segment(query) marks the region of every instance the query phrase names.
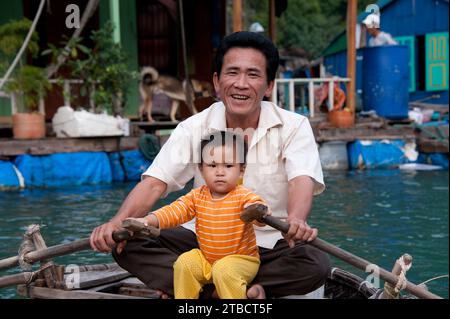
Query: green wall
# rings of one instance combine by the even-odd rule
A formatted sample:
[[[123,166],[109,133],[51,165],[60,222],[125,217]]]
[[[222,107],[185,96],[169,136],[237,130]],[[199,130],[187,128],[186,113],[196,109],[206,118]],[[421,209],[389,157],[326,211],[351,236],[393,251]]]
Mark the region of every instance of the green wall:
[[[122,47],[129,56],[129,69],[133,71],[139,71],[138,58],[137,26],[136,15],[136,5],[135,1],[123,0],[101,0],[100,5],[100,24],[102,25],[109,20],[114,20],[114,6],[118,4],[119,12],[119,18],[120,26],[115,26],[120,28],[119,36]],[[125,106],[125,115],[130,116],[137,116],[140,100],[139,101],[138,81],[136,80],[130,86],[127,97],[127,102]]]
[[[23,18],[23,10],[22,1],[0,1],[0,25],[8,22],[11,20],[17,20]],[[0,98],[0,116],[11,116],[11,104],[9,98]],[[5,74],[1,74],[0,77],[1,77]]]

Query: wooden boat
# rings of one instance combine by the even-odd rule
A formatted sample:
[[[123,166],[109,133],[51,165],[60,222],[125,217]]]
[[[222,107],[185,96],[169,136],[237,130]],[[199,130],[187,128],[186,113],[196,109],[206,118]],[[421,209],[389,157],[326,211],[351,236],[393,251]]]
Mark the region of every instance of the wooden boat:
[[[136,278],[116,264],[107,264],[76,266],[70,265],[66,267],[53,264],[51,258],[83,250],[90,249],[89,238],[81,239],[70,243],[47,247],[41,234],[39,225],[30,225],[27,229],[18,255],[0,261],[0,269],[10,268],[19,265],[26,271],[17,274],[0,277],[0,288],[10,286],[17,285],[19,294],[30,298],[75,299],[83,298],[90,299],[158,298],[158,294]],[[383,290],[374,288],[367,282],[361,278],[347,271],[338,268],[334,268],[327,279],[325,284],[323,297],[331,299],[391,299],[400,297],[399,292],[403,289],[420,298],[431,299],[443,299],[429,291],[406,280],[405,274],[408,268],[404,266],[411,263],[412,257],[405,254],[398,259],[390,272],[319,238],[307,243],[364,271],[369,267],[376,267],[378,276],[386,282]],[[113,232],[113,239],[117,242],[128,240],[133,236],[155,237],[159,235],[159,229],[151,228],[135,221],[125,220],[122,225],[124,229]],[[282,232],[287,232],[288,225],[268,215],[263,221]],[[31,264],[40,262],[39,270],[31,272]],[[290,296],[295,299],[299,296]]]
[[[149,288],[141,281],[116,264],[101,264],[97,265],[87,265],[79,268],[79,273],[72,272],[71,267],[64,275],[65,284],[60,284],[52,288],[47,287],[44,277],[38,278],[28,285],[23,284],[18,286],[17,291],[21,296],[36,299],[133,299],[138,298],[155,299],[159,298],[158,294],[153,290]],[[361,278],[347,271],[337,268],[333,268],[325,284],[324,298],[329,299],[367,299],[376,297],[380,290],[372,287]],[[78,286],[72,287],[73,280],[75,276],[79,276]],[[292,296],[293,299],[298,296]]]

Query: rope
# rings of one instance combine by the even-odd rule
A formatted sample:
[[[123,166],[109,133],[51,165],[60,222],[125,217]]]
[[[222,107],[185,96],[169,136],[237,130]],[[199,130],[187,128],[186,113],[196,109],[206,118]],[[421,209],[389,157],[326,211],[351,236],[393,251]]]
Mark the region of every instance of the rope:
[[[405,264],[403,256],[401,256],[397,261],[399,264],[401,268],[401,271],[398,277],[398,280],[396,285],[394,288],[395,293],[398,294],[400,291],[405,289],[407,284],[406,273],[411,267],[412,266],[412,262],[411,262],[407,265]]]
[[[36,249],[34,245],[32,237],[35,232],[40,230],[40,226],[36,224],[31,224],[33,225],[28,226],[26,231],[24,235],[24,238],[19,248],[18,255],[19,266],[24,270],[26,271],[30,271],[32,267],[32,265],[25,260],[25,256],[30,252],[35,250]]]
[[[425,284],[434,280],[435,280],[447,277],[448,279],[449,275],[447,274],[443,275],[442,275],[431,278],[419,284],[419,286],[421,285],[425,285]]]
[[[30,273],[30,277],[29,278],[25,284],[27,286],[28,286],[37,278],[40,273],[49,268],[53,266],[52,264],[48,265],[47,265],[35,271]]]
[[[46,0],[41,0],[40,5],[37,12],[33,22],[21,48],[20,49],[13,62],[10,66],[5,75],[1,80],[0,83],[0,91],[4,85],[11,74],[13,70],[19,61],[30,40],[33,33],[36,27],[36,25],[40,17],[45,1]]]

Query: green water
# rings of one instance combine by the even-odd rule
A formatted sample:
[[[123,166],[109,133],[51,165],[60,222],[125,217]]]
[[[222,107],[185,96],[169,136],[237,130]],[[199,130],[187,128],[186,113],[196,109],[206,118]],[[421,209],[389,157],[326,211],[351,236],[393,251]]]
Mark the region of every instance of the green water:
[[[449,273],[449,197],[449,178],[448,171],[427,172],[406,172],[398,170],[372,170],[374,171],[325,172],[327,191],[315,199],[309,223],[319,228],[319,237],[370,261],[390,271],[396,259],[404,253],[413,255],[413,266],[408,273],[408,279],[415,283],[420,283],[430,278]],[[69,187],[57,189],[40,189],[5,192],[0,192],[0,259],[12,256],[17,253],[25,227],[33,222],[45,225],[42,232],[48,246],[88,237],[92,229],[113,215],[134,184],[129,183],[97,186]],[[56,262],[62,264],[74,263],[78,264],[112,262],[110,255],[85,251],[73,255],[55,258]],[[431,291],[448,299],[448,277],[430,282],[428,286]],[[365,277],[365,273],[332,258],[335,265]],[[17,298],[14,288],[2,288],[0,292],[0,298]],[[18,272],[18,269],[0,270],[0,276]],[[169,196],[165,202],[161,201],[158,206],[174,199],[183,192]]]

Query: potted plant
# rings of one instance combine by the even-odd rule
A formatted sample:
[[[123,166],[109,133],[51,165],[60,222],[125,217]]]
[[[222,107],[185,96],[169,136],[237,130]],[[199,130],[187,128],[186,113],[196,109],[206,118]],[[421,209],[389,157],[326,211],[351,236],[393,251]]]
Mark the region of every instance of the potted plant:
[[[38,67],[26,64],[26,58],[22,58],[11,75],[5,86],[5,92],[11,95],[13,124],[13,137],[19,139],[26,139],[41,138],[45,137],[45,120],[43,100],[47,92],[51,87],[43,68]],[[21,47],[32,22],[25,18],[18,21],[12,21],[4,25],[0,26],[0,73],[4,74],[9,65]],[[39,51],[38,42],[38,34],[34,32],[27,46],[27,52],[33,56],[37,55]]]
[[[72,77],[83,79],[83,83],[81,85],[80,94],[89,98],[90,103],[89,108],[92,113],[97,113],[106,112],[115,115],[123,115],[123,107],[127,96],[127,92],[131,81],[138,78],[138,73],[129,70],[127,63],[128,58],[119,44],[115,43],[111,35],[114,30],[114,26],[112,22],[108,22],[99,30],[93,31],[90,37],[94,46],[90,48],[81,44],[83,38],[79,37],[74,38],[62,43],[66,50],[52,46],[43,52],[44,55],[51,54],[54,61],[61,54],[69,55],[67,61],[66,65]]]

